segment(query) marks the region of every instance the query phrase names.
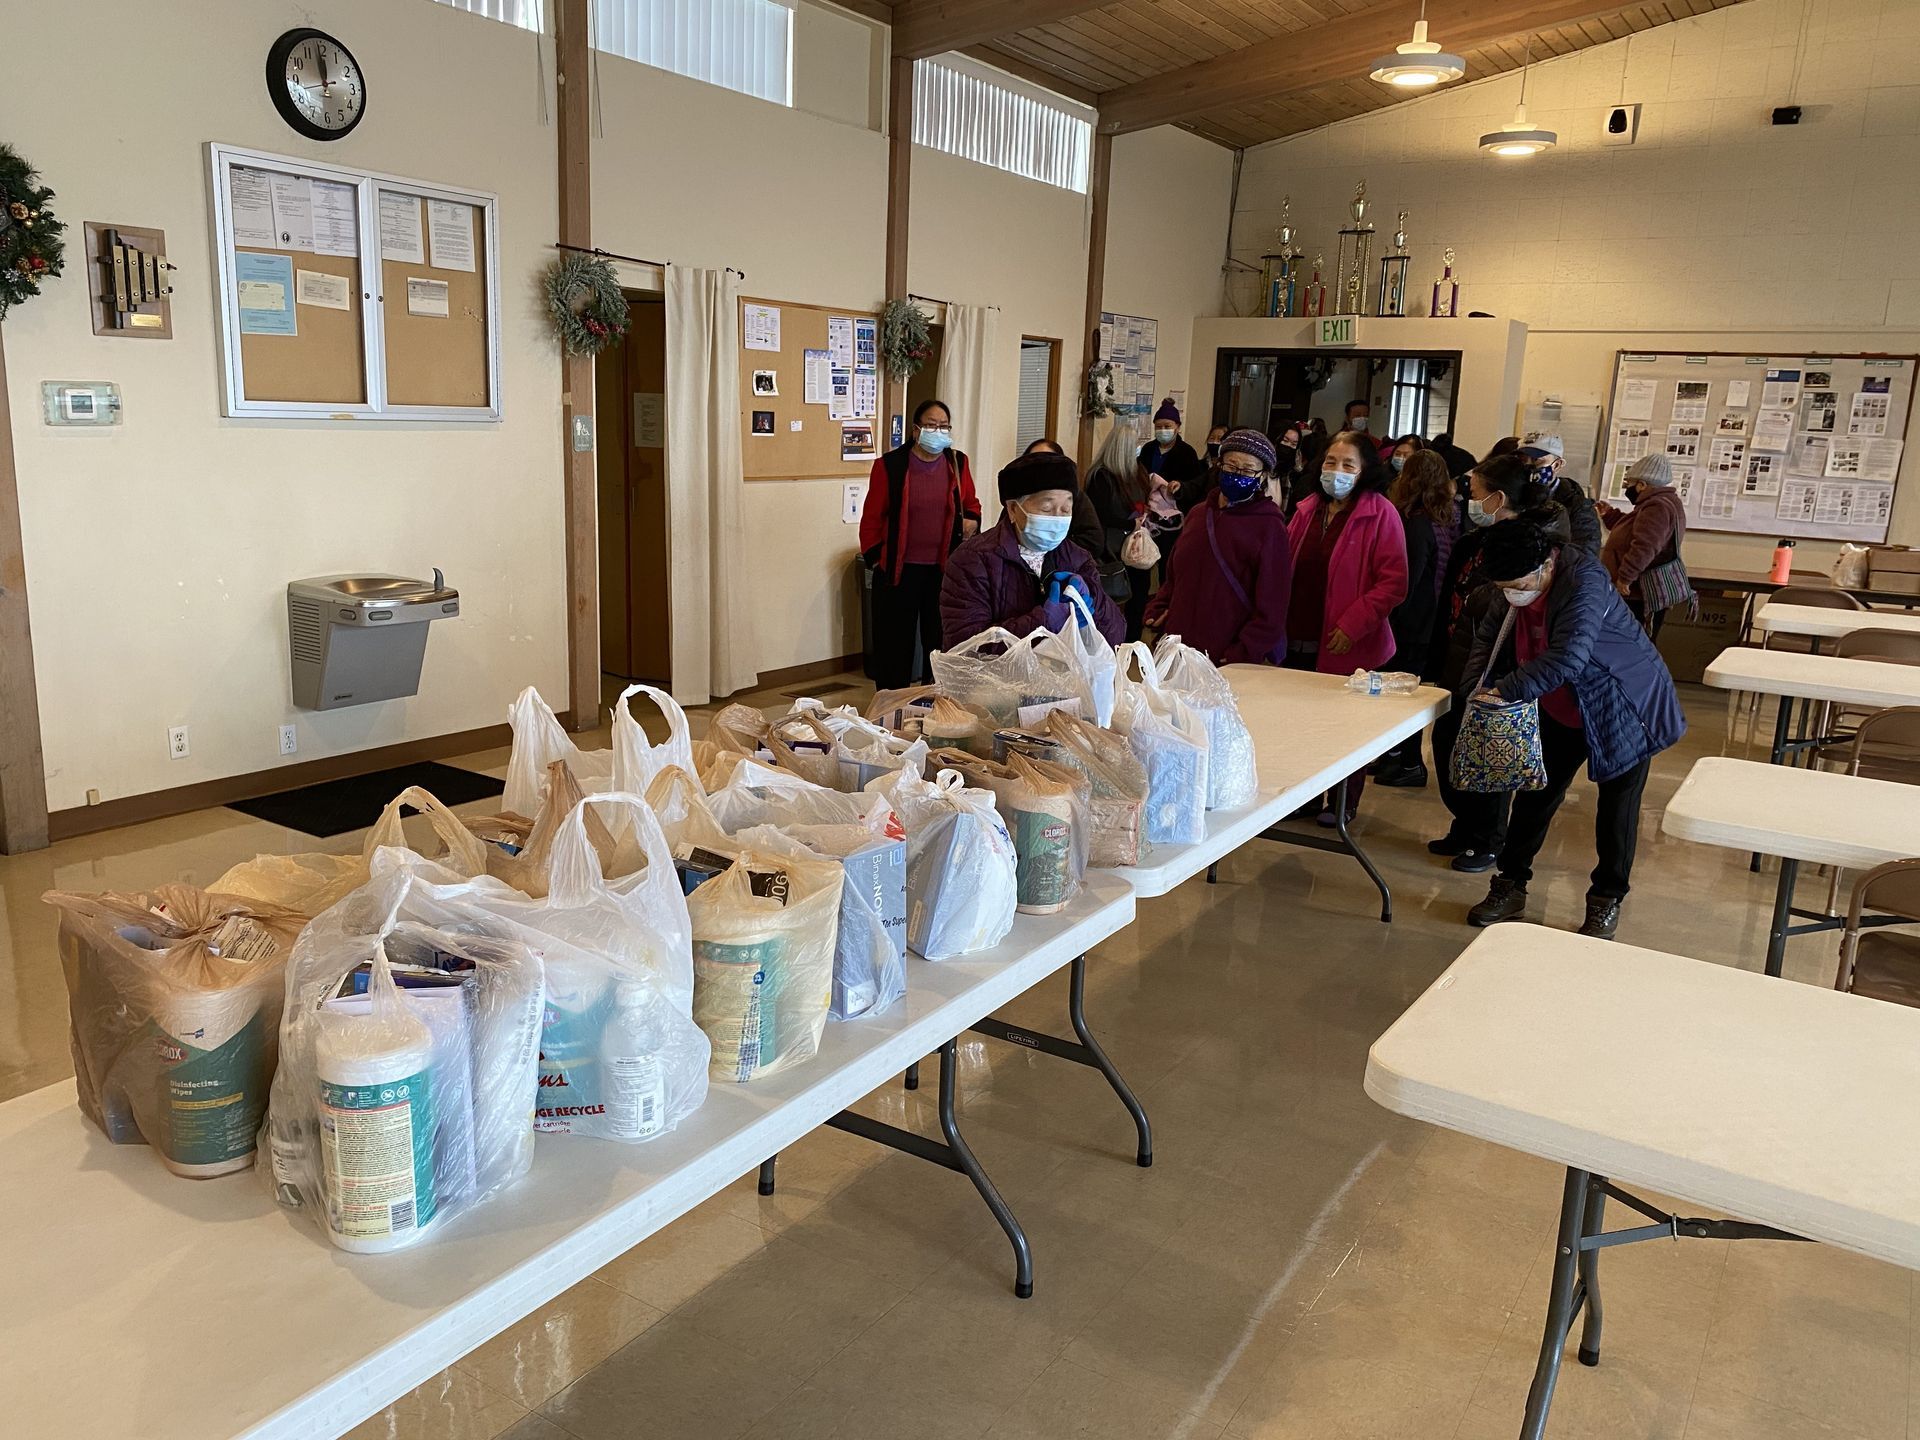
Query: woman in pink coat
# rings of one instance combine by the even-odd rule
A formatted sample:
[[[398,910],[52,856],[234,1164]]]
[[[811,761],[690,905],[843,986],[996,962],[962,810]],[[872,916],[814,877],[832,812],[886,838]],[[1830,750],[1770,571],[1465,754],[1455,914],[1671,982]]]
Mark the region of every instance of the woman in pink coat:
[[[1397,649],[1389,618],[1408,593],[1408,568],[1403,520],[1384,494],[1392,474],[1369,438],[1346,431],[1331,440],[1323,457],[1317,490],[1301,500],[1288,529],[1293,558],[1292,594],[1288,612],[1288,667],[1338,674],[1384,666]],[[1356,814],[1363,775],[1357,774],[1347,781],[1347,821]],[[1330,827],[1336,823],[1329,796],[1318,821]]]

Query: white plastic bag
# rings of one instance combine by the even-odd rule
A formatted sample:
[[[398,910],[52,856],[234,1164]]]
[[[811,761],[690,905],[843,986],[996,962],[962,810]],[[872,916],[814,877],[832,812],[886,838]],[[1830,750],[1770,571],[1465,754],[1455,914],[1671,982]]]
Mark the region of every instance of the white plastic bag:
[[[1035,641],[1035,653],[1043,669],[1072,687],[1071,693],[1082,701],[1081,715],[1104,727],[1111,724],[1115,695],[1117,665],[1115,651],[1098,628],[1091,608],[1078,591],[1069,590],[1066,597],[1080,613],[1076,622],[1068,624],[1061,632],[1039,634]]]
[[[844,874],[836,862],[744,850],[726,871],[700,885],[687,899],[694,934],[694,1018],[712,1043],[711,1073],[716,1079],[745,1082],[803,1061],[816,1053],[831,1001],[836,936]]]
[[[647,803],[654,811],[669,844],[677,856],[685,846],[724,847],[730,843],[729,837],[718,823],[693,777],[677,767],[669,767],[659,772],[646,792]]]
[[[1161,551],[1147,527],[1142,523],[1129,533],[1123,541],[1120,556],[1122,563],[1130,568],[1138,570],[1150,570],[1162,560]]]
[[[990,792],[967,788],[960,774],[942,769],[931,781],[903,771],[874,788],[889,798],[907,833],[908,947],[927,960],[943,960],[990,948],[1004,941],[1012,926],[1018,901],[1016,851]]]
[[[788,770],[806,780],[830,789],[844,789],[841,767],[837,755],[838,738],[817,712],[808,710],[780,722],[770,729],[764,741],[776,767]]]
[[[1068,698],[1048,687],[1034,654],[1035,637],[1018,637],[1002,627],[993,627],[949,650],[935,651],[929,660],[940,692],[956,700],[983,708],[997,726],[1016,724],[1020,708],[1047,698]]]
[[[1131,750],[1125,737],[1079,718],[1056,712],[1047,718],[1046,734],[1060,745],[1066,762],[1087,776],[1090,784],[1090,817],[1089,866],[1100,868],[1137,865],[1150,846],[1143,833],[1143,814],[1148,791],[1146,770]]]
[[[1138,642],[1120,648],[1115,728],[1128,736],[1128,744],[1147,772],[1148,794],[1142,820],[1151,843],[1190,844],[1204,839],[1208,784],[1208,735],[1204,722],[1179,695],[1161,687],[1151,651]],[[1131,662],[1138,660],[1141,679],[1130,678]]]
[[[862,790],[872,781],[900,768],[910,768],[923,775],[929,747],[923,740],[906,740],[871,722],[855,717],[841,730],[836,753],[841,769],[839,788],[850,792]]]
[[[1831,578],[1836,587],[1844,589],[1863,589],[1870,583],[1871,550],[1867,547],[1844,542],[1831,568]]]
[[[854,823],[872,807],[859,797],[813,783],[791,771],[743,757],[724,786],[710,792],[708,802],[715,819],[730,834],[752,825],[798,823]]]
[[[546,779],[547,768],[554,760],[564,760],[585,794],[601,793],[612,787],[614,751],[583,752],[575,746],[553,711],[531,685],[509,705],[508,720],[513,735],[503,805],[504,810],[531,819],[537,811]]]
[[[633,684],[623,691],[613,707],[611,788],[625,793],[645,794],[657,773],[670,766],[678,767],[697,782],[690,729],[685,711],[665,691],[645,684]],[[631,716],[628,701],[634,695],[646,695],[668,720],[668,737],[656,747],[649,742],[642,726]]]
[[[473,911],[458,916],[458,931],[406,918],[416,880],[408,865],[439,870],[455,888],[505,886],[485,876],[468,882],[403,849],[385,848],[376,853],[374,880],[310,923],[293,949],[280,1032],[280,1063],[261,1140],[272,1156],[271,1180],[280,1203],[308,1211],[340,1248],[367,1252],[402,1248],[434,1232],[451,1217],[521,1177],[532,1164],[538,1028],[544,995],[543,963],[527,945]],[[411,989],[396,986],[394,967],[403,967]]]
[[[1208,778],[1208,809],[1234,809],[1251,804],[1258,792],[1258,778],[1252,738],[1238,708],[1234,692],[1222,673],[1204,653],[1183,643],[1178,635],[1168,634],[1159,641],[1153,656],[1162,684],[1185,699],[1204,719],[1209,739]]]

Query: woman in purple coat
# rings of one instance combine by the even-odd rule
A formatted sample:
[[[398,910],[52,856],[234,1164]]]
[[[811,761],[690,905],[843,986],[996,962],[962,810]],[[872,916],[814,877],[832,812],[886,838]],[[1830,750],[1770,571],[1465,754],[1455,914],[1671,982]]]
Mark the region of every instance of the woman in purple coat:
[[[1169,563],[1167,578],[1148,609],[1147,622],[1165,634],[1176,634],[1218,664],[1245,663],[1283,664],[1286,655],[1288,605],[1292,587],[1292,559],[1286,519],[1266,491],[1277,461],[1275,445],[1260,431],[1241,429],[1228,434],[1220,446],[1216,491],[1191,513]]]
[[[1042,627],[1058,633],[1080,613],[1068,596],[1075,591],[1091,610],[1097,627],[1111,644],[1120,645],[1126,638],[1126,618],[1102,589],[1097,564],[1091,555],[1068,539],[1079,482],[1073,461],[1061,453],[1032,453],[1016,459],[998,474],[1003,511],[999,523],[962,543],[949,558],[941,595],[943,645],[952,648],[997,625],[1023,637]]]

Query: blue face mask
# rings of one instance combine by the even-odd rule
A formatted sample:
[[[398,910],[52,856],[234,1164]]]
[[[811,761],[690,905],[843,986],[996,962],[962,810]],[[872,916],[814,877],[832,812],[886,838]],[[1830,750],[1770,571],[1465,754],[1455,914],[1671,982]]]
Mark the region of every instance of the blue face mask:
[[[1335,501],[1347,498],[1353,490],[1357,477],[1350,473],[1323,469],[1320,479],[1322,490]]]
[[[1468,523],[1476,527],[1484,527],[1493,524],[1497,518],[1500,505],[1496,505],[1494,509],[1488,510],[1478,498],[1469,497],[1466,506],[1466,518]]]
[[[1022,545],[1029,550],[1044,554],[1049,553],[1056,549],[1067,539],[1072,521],[1070,516],[1041,515],[1027,513],[1020,531]]]
[[[1223,469],[1218,476],[1218,487],[1228,506],[1240,504],[1255,497],[1263,492],[1266,480],[1264,475],[1244,475]]]
[[[1390,468],[1396,475],[1403,471],[1406,461],[1406,457],[1396,453],[1390,457]]]
[[[946,450],[953,443],[950,431],[923,429],[918,434],[917,443],[927,451],[937,454]]]

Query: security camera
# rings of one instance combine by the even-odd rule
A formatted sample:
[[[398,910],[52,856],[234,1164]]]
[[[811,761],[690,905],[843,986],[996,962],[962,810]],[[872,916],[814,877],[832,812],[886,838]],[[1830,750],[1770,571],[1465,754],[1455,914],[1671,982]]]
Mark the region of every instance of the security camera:
[[[1604,145],[1631,145],[1636,139],[1642,106],[1638,103],[1616,105],[1609,108],[1605,115],[1601,139]]]

